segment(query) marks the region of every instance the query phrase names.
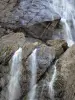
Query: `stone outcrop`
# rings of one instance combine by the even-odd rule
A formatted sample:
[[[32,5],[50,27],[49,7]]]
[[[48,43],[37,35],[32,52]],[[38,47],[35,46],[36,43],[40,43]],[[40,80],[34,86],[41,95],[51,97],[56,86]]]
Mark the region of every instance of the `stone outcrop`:
[[[11,67],[11,59],[15,51],[20,47],[22,47],[23,51],[22,65],[22,73],[20,77],[21,79],[20,84],[19,82],[21,89],[21,95],[19,99],[20,100],[27,100],[28,96],[31,91],[30,90],[30,84],[32,75],[31,72],[30,63],[30,59],[31,55],[35,48],[37,48],[37,52],[36,56],[37,60],[37,66],[36,85],[36,94],[34,100],[70,100],[75,100],[75,53],[75,45],[71,46],[73,47],[68,48],[67,43],[62,39],[64,36],[64,30],[61,30],[62,26],[63,25],[59,25],[60,19],[61,19],[59,15],[55,12],[53,7],[52,0],[0,0],[0,100],[8,100],[8,88],[7,90],[9,80],[10,78],[10,74],[9,74]],[[52,93],[51,95],[50,87],[50,83],[54,74],[54,69],[56,66],[56,74],[53,85],[54,93],[53,95]],[[33,86],[31,90],[35,87]],[[54,99],[53,99],[52,95],[54,96]]]
[[[25,42],[25,38],[23,33],[17,33],[15,34],[16,33],[11,33],[8,35],[3,36],[0,40],[0,63],[3,63],[1,62],[6,63],[9,61],[10,57],[19,47],[23,47],[23,45]]]
[[[22,27],[26,25],[33,25],[34,23],[46,21],[52,21],[58,19],[60,19],[60,16],[54,11],[50,2],[50,0],[49,2],[45,0],[40,1],[40,0],[35,1],[29,0],[18,0],[20,1],[16,0],[0,0],[0,23],[2,27],[17,28]],[[50,6],[49,4],[50,3]]]
[[[47,89],[49,88],[46,83],[47,81],[50,82],[52,74],[54,69],[53,70],[52,66],[55,61],[56,58],[57,60],[58,56],[58,55],[56,51],[54,50],[58,48],[58,46],[55,47],[55,45],[51,46],[51,47],[44,44],[40,44],[42,45],[38,46],[37,51],[37,61],[38,65],[36,66],[38,66],[37,71],[37,84],[39,82],[37,89],[36,98],[43,100],[42,96],[41,98],[40,96],[41,94],[39,93],[43,91],[41,90],[41,88],[42,90],[44,83],[47,91],[44,92],[47,93],[48,93],[48,95],[47,95],[49,98],[50,100],[49,94],[48,91]],[[30,56],[25,63],[25,61],[23,61],[23,67],[24,65],[22,79],[21,84],[22,92],[20,93],[24,93],[22,95],[25,99],[27,96],[27,92],[29,92],[29,88],[31,76],[31,71],[29,66],[30,62],[29,64]],[[56,45],[61,45],[61,48],[59,48],[60,53],[59,51],[59,56],[63,54],[65,51],[62,45],[64,44],[67,50],[67,47],[66,42],[62,40],[62,41],[59,40],[61,43]],[[47,94],[42,94],[43,96]],[[54,40],[53,42],[56,41],[58,40]],[[47,98],[44,98],[46,100]],[[62,48],[62,53],[61,51]],[[26,87],[27,87],[26,89],[25,87]],[[24,91],[24,87],[25,89]]]
[[[58,57],[58,59],[60,55],[64,53],[64,51],[66,51],[68,47],[66,42],[63,40],[56,39],[58,40],[48,40],[46,43],[47,45],[52,47],[52,45],[55,49],[56,53],[56,57]],[[59,45],[58,46],[58,44],[59,44]],[[60,49],[59,50],[59,48],[60,48]]]
[[[56,92],[56,96],[55,96],[57,100],[74,100],[75,98],[75,45],[74,45],[71,47],[61,56],[56,65],[57,66],[58,76],[57,81],[56,79],[56,83],[55,86],[56,84],[55,88]]]
[[[30,55],[35,48],[37,48],[37,60],[38,64],[37,75],[37,84],[40,81],[39,85],[41,82],[41,80],[52,63],[52,61],[54,61],[57,57],[57,52],[55,50],[60,46],[55,46],[54,41],[58,41],[56,40],[54,40],[52,44],[53,44],[52,46],[48,46],[45,44],[44,44],[40,41],[36,39],[36,41],[34,38],[34,41],[31,37],[31,40],[29,37],[29,39],[25,37],[23,33],[11,33],[7,35],[2,37],[0,40],[0,67],[2,70],[0,72],[0,92],[1,90],[0,94],[1,92],[0,98],[1,100],[5,100],[6,96],[5,94],[7,89],[7,86],[9,79],[8,75],[9,76],[10,67],[9,63],[8,63],[11,58],[12,54],[19,48],[20,45],[23,49],[23,67],[21,79],[20,85],[21,87],[21,98],[20,98],[21,100],[24,99],[25,96],[27,96],[27,92],[28,94],[30,88],[29,88],[31,76],[31,71],[29,67],[29,63]],[[60,41],[60,44],[59,43],[56,45],[60,45],[61,45],[59,49],[60,49],[59,52],[60,50],[59,57],[67,48],[66,42],[63,41],[57,40]],[[64,44],[66,48],[65,50],[63,45],[62,47],[63,43]],[[62,53],[61,51],[62,48]],[[39,87],[38,88],[39,90]]]
[[[48,1],[44,0],[40,1],[40,0],[35,1],[29,0],[0,0],[0,28],[1,32],[0,33],[0,37],[4,35],[11,33],[7,31],[10,31],[8,30],[17,31],[15,32],[22,31],[20,32],[24,31],[26,34],[27,35],[31,35],[31,36],[44,41],[50,39],[51,39],[53,33],[55,33],[55,29],[58,25],[60,21],[61,18],[60,17],[54,10],[53,7],[51,0]]]
[[[19,47],[22,47],[23,49],[24,58],[26,59],[27,57],[32,51],[35,47],[39,45],[37,41],[35,42],[30,42],[26,41],[24,34],[21,32],[17,33],[11,33],[2,37],[0,40],[0,63],[7,63],[10,59],[10,58]]]
[[[26,62],[26,60],[33,50],[34,48],[38,46],[38,42],[30,42],[26,41],[25,37],[23,33],[10,33],[10,34],[3,36],[0,40],[0,70],[1,68],[0,73],[0,100],[5,100],[7,98],[6,94],[7,96],[6,92],[7,94],[7,88],[9,79],[9,75],[10,67],[11,66],[9,61],[10,61],[12,56],[16,50],[20,47],[24,48],[23,49],[23,56],[24,54],[23,58],[25,59]]]
[[[52,37],[56,30],[55,30],[58,25],[60,21],[60,19],[57,19],[53,21],[46,21],[34,24],[26,28],[25,29],[26,33],[35,38],[40,39],[44,41],[51,39],[52,39]],[[58,34],[57,32],[56,34]],[[36,32],[36,30],[37,30],[37,31]]]

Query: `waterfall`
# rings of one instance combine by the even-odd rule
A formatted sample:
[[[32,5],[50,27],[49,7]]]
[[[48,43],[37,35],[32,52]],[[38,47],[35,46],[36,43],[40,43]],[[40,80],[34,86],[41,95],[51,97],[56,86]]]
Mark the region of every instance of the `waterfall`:
[[[64,20],[62,17],[61,21],[63,24],[63,28],[65,32],[66,36],[65,34],[64,38],[67,42],[69,47],[73,45],[74,43],[71,33],[70,27],[69,26],[65,18]]]
[[[53,0],[52,0],[53,2],[53,7],[56,13],[58,13],[61,17],[61,22],[65,23],[64,24],[64,27],[63,27],[65,31],[65,34],[67,35],[64,36],[64,40],[65,38],[68,44],[68,46],[70,46],[74,44],[74,40],[73,39],[72,34],[74,34],[74,29],[73,29],[73,33],[72,31],[72,27],[71,26],[73,22],[73,28],[74,28],[75,28],[75,18],[74,20],[75,16],[75,12],[74,8],[75,10],[74,6],[73,2],[72,2],[69,0],[55,0],[57,1]],[[69,26],[69,24],[70,24],[70,25]],[[66,36],[66,38],[65,37]]]
[[[22,48],[19,48],[14,54],[12,58],[11,70],[10,73],[10,78],[8,86],[8,94],[9,92],[8,100],[15,100],[19,98],[20,94],[20,88],[19,84],[21,71],[21,68],[22,64],[21,66],[22,58]]]
[[[30,92],[28,96],[29,100],[36,100],[34,99],[35,97],[37,84],[36,86],[36,80],[37,68],[37,61],[36,57],[37,49],[35,49],[32,53],[30,57],[30,62],[31,60],[30,64],[31,74],[32,74],[30,86]]]
[[[53,65],[54,70],[51,80],[48,85],[49,85],[49,91],[51,100],[54,100],[54,90],[53,86],[55,81],[57,71],[56,70],[56,65]]]

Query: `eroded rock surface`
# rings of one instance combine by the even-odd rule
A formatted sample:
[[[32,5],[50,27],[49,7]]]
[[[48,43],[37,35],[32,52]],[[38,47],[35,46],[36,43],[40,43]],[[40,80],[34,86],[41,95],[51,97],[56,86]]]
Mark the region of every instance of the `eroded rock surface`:
[[[64,51],[66,51],[68,47],[66,42],[63,40],[58,39],[56,40],[48,40],[46,43],[47,45],[52,47],[53,46],[54,47],[56,52],[56,56],[59,58],[60,55],[64,53]],[[59,45],[58,46],[58,44],[59,44]]]
[[[29,67],[29,61],[30,57],[29,56],[36,47],[37,49],[37,60],[38,64],[37,73],[37,82],[40,81],[39,85],[41,82],[42,77],[43,77],[50,66],[51,63],[52,65],[52,61],[57,58],[57,52],[55,51],[55,47],[56,49],[60,46],[55,46],[53,42],[52,45],[53,44],[52,46],[48,46],[44,44],[40,41],[38,40],[34,40],[29,38],[29,41],[27,37],[27,40],[23,33],[15,33],[11,34],[13,33],[9,34],[5,36],[2,37],[0,41],[1,42],[0,46],[1,48],[0,47],[1,56],[0,54],[1,61],[0,59],[1,63],[0,66],[2,70],[0,72],[0,92],[1,90],[0,94],[1,92],[0,98],[1,100],[5,100],[6,98],[7,85],[9,80],[9,75],[10,67],[9,63],[8,63],[11,58],[13,52],[14,53],[19,47],[20,45],[23,49],[23,67],[21,79],[20,85],[21,87],[21,98],[20,98],[21,100],[24,99],[25,96],[27,96],[27,92],[28,93],[30,89],[29,84],[30,86],[31,72],[31,71]],[[67,50],[67,47],[66,42],[62,41],[59,40],[61,42],[60,44],[58,43],[57,45],[61,45],[65,44]],[[61,46],[61,47],[63,51],[60,53],[58,54],[61,55],[64,51],[63,46]],[[50,78],[50,76],[48,80],[48,76],[47,79],[48,81]],[[59,48],[60,50],[58,51],[61,51],[61,49]],[[56,40],[52,41],[55,42],[53,41],[58,41]],[[40,100],[40,97],[36,97],[39,98]],[[50,74],[52,75],[51,72]],[[49,74],[48,75],[49,77]],[[42,89],[42,86],[41,87]],[[39,90],[39,87],[38,88]]]
[[[56,51],[54,50],[58,48],[58,46],[54,47],[56,46],[54,45],[50,47],[44,44],[40,44],[42,45],[38,46],[37,51],[37,64],[38,62],[37,69],[37,84],[38,82],[40,83],[36,85],[38,85],[37,89],[36,98],[38,98],[40,100],[46,99],[45,100],[48,98],[46,97],[45,96],[45,95],[48,96],[49,100],[50,100],[49,91],[47,90],[49,87],[47,85],[48,82],[50,82],[54,69],[53,70],[52,66],[55,60],[58,56]],[[28,59],[25,63],[25,61],[23,61],[23,67],[24,65],[23,72],[22,78],[23,76],[22,81],[23,83],[20,83],[23,85],[21,85],[23,90],[22,91],[21,93],[25,92],[23,93],[26,94],[25,96],[24,94],[25,99],[27,96],[27,91],[28,93],[30,88],[29,86],[30,84],[31,75],[31,71],[29,67],[30,66],[29,63],[30,65],[29,61],[30,63],[29,59],[30,61],[29,57]],[[60,52],[61,50],[62,47],[62,53],[61,51],[61,53],[59,52],[59,56],[63,53],[65,52],[63,48],[63,46],[61,46],[61,49],[60,47],[59,50]],[[59,45],[61,44],[62,45],[64,43],[66,46],[66,50],[67,48],[66,42],[63,41],[63,43],[62,42],[62,40],[60,44],[56,44]],[[41,94],[39,93],[44,92],[44,89],[46,89],[44,95],[43,93]],[[25,91],[24,90],[25,87],[27,87]],[[56,41],[58,40],[54,40],[53,42]],[[24,83],[24,85],[22,84]],[[43,91],[42,89],[43,87]],[[45,94],[49,94],[47,95]]]
[[[0,40],[0,70],[1,68],[0,73],[0,100],[6,100],[8,91],[7,87],[8,85],[10,75],[9,74],[11,67],[11,61],[9,64],[9,60],[10,61],[12,56],[16,50],[20,47],[24,48],[23,49],[23,57],[25,60],[26,62],[27,57],[30,55],[33,50],[33,48],[34,50],[37,45],[38,47],[38,42],[28,42],[27,40],[27,43],[25,37],[23,33],[11,33],[7,35],[2,37]]]
[[[75,45],[74,45],[68,49],[60,58],[57,63],[58,77],[57,81],[56,82],[56,86],[58,87],[55,87],[56,91],[56,100],[74,100],[75,98]]]
[[[38,23],[32,25],[26,28],[25,29],[26,33],[35,38],[40,39],[44,41],[51,39],[52,39],[54,33],[58,34],[57,35],[59,34],[55,32],[57,31],[55,30],[58,25],[60,21],[60,19],[57,19],[53,21],[45,21]],[[37,31],[36,32],[36,30],[37,30]]]
[[[17,28],[22,27],[26,25],[32,25],[37,22],[50,21],[57,20],[55,19],[60,19],[60,16],[53,10],[52,5],[50,2],[49,0],[49,2],[45,0],[40,1],[40,0],[35,1],[29,0],[0,0],[0,23],[2,27]]]

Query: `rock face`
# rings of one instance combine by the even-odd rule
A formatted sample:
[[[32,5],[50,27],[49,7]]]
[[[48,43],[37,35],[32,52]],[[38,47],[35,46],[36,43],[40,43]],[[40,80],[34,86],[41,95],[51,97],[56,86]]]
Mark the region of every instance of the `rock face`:
[[[60,16],[55,12],[52,5],[51,0],[44,0],[40,1],[40,0],[35,1],[29,0],[0,0],[0,28],[1,32],[0,33],[0,37],[4,35],[4,34],[6,35],[7,33],[11,33],[6,31],[9,29],[16,31],[23,30],[25,31],[27,35],[31,35],[36,38],[42,39],[44,41],[50,39],[51,39],[52,34],[55,33],[54,31],[58,24],[60,20]]]
[[[45,45],[40,45],[38,49],[37,47],[37,73],[36,84],[40,79],[41,81],[41,77],[45,72],[55,58],[55,53],[54,48],[51,48]],[[31,60],[29,55],[28,61],[27,59],[26,63],[23,58],[23,67],[24,65],[23,69],[23,73],[21,83],[22,88],[21,86],[22,90],[22,92],[21,92],[23,96],[27,95],[27,92],[29,92],[30,88],[29,86],[31,82],[30,81],[32,76],[31,73],[31,69],[32,65],[31,67],[30,62]]]
[[[0,72],[0,100],[6,100],[6,96],[7,86],[9,79],[9,75],[10,67],[9,63],[8,63],[11,58],[12,54],[13,53],[17,50],[20,45],[23,49],[23,67],[21,79],[20,85],[21,87],[21,95],[20,99],[23,100],[27,96],[30,89],[29,87],[30,83],[31,75],[31,71],[29,67],[29,62],[30,58],[29,56],[34,49],[37,48],[37,60],[38,64],[37,75],[37,83],[39,82],[38,86],[40,86],[36,89],[39,91],[36,92],[40,91],[42,91],[38,89],[40,88],[41,89],[42,87],[42,85],[41,84],[45,82],[43,81],[47,78],[47,80],[48,80],[52,78],[49,77],[49,79],[48,78],[49,74],[47,74],[46,78],[45,77],[42,81],[42,79],[46,72],[50,67],[50,66],[54,60],[55,59],[57,58],[57,51],[56,53],[55,48],[57,48],[60,46],[56,46],[52,43],[54,45],[50,46],[46,46],[48,45],[44,44],[40,41],[36,40],[32,41],[32,38],[31,41],[29,37],[29,40],[25,37],[23,33],[11,33],[7,35],[2,37],[0,41],[0,67],[2,70]],[[60,56],[65,50],[64,51],[64,46],[61,46],[64,44],[66,47],[67,50],[66,42],[58,40],[62,43],[60,43],[61,47],[60,49],[59,47],[60,51],[59,49],[60,52],[62,47],[62,52],[59,53]],[[50,72],[49,72],[52,76],[51,72],[49,69]],[[53,42],[56,41],[55,39]],[[39,98],[40,100],[40,97],[36,97]],[[41,86],[41,88],[39,87]],[[42,100],[42,96],[41,99]]]
[[[45,0],[40,1],[40,0],[35,1],[29,0],[18,0],[20,1],[16,0],[0,0],[0,14],[1,12],[0,17],[0,23],[2,27],[17,28],[22,27],[26,25],[32,25],[37,22],[50,21],[57,20],[55,19],[60,19],[60,16],[53,10],[52,5],[50,2],[50,0],[49,1],[49,2]]]
[[[3,64],[5,60],[5,62],[9,62],[7,61],[11,58],[10,57],[14,52],[16,50],[20,47],[23,47],[23,45],[25,42],[25,38],[23,33],[15,33],[17,34],[13,33],[8,34],[10,35],[3,36],[0,40],[0,62],[2,63],[3,61]]]
[[[60,86],[56,85],[58,87],[55,87],[56,91],[57,91],[56,96],[56,100],[75,100],[75,45],[74,45],[68,49],[60,58],[57,63],[58,77],[57,82],[56,80],[56,84],[60,84],[58,85]]]
[[[36,98],[38,98],[38,100],[43,100],[43,97],[40,96],[42,95],[38,93],[42,92],[43,85],[45,84],[46,86],[45,86],[47,91],[44,92],[47,93],[49,94],[47,89],[50,87],[47,87],[46,80],[47,81],[49,82],[51,79],[52,74],[53,72],[52,64],[54,63],[51,63],[55,61],[53,60],[57,58],[57,52],[54,50],[58,48],[58,45],[56,48],[54,45],[50,47],[44,44],[40,44],[42,45],[38,46],[37,51],[37,65],[38,63],[37,67],[38,65],[37,72],[37,81],[38,85],[37,89]],[[29,66],[31,66],[29,64],[30,60],[30,56],[26,62],[23,60],[23,67],[24,65],[22,79],[21,84],[22,92],[20,93],[24,93],[22,95],[24,98],[23,99],[27,97],[27,92],[29,92],[29,88],[31,76],[31,71]],[[64,54],[64,50],[62,45],[60,49],[59,47],[60,54],[59,52],[59,57],[63,52]],[[67,43],[63,41],[63,44],[61,41],[60,45],[65,44]],[[61,49],[62,47],[63,51],[61,53]],[[42,94],[43,96],[47,94]],[[50,99],[49,95],[47,95],[49,98]],[[66,44],[66,48],[67,50],[67,46]],[[45,100],[48,98],[44,98]],[[55,39],[53,42],[56,41]],[[49,76],[50,74],[51,76]],[[26,87],[28,88],[25,88]]]
[[[53,21],[46,21],[35,24],[30,26],[26,28],[25,29],[26,33],[30,35],[35,38],[40,39],[44,41],[51,39],[52,39],[52,37],[55,31],[55,28],[58,26],[60,19],[57,19]],[[37,31],[36,32],[36,30],[37,30]]]
[[[8,85],[10,74],[9,74],[11,67],[11,60],[12,56],[16,50],[20,47],[22,47],[23,51],[22,62],[23,67],[21,77],[20,75],[21,80],[19,84],[20,84],[21,90],[21,95],[19,99],[17,100],[28,100],[28,96],[32,89],[34,88],[35,84],[34,85],[30,91],[30,84],[32,75],[30,65],[31,55],[35,48],[37,49],[36,60],[37,60],[37,64],[36,83],[36,94],[34,100],[75,100],[75,74],[74,76],[75,70],[75,45],[71,46],[73,47],[68,48],[67,43],[63,40],[58,39],[58,37],[63,38],[63,32],[65,31],[58,32],[58,28],[60,31],[61,29],[59,25],[60,19],[61,19],[59,15],[55,12],[52,4],[52,0],[0,0],[0,100],[9,100],[7,99],[8,89]],[[52,86],[54,90],[55,91],[51,91],[50,89],[50,85]],[[49,83],[52,81],[53,81],[52,85]],[[51,39],[56,39],[57,37],[57,40],[53,40]],[[56,69],[56,75],[55,72],[55,67]]]
[[[19,32],[20,33],[11,33],[2,37],[0,40],[0,63],[4,62],[3,63],[5,62],[6,64],[9,60],[12,54],[20,47],[24,48],[23,49],[23,54],[26,54],[24,56],[25,60],[27,57],[38,44],[38,42],[34,42],[30,43],[32,42],[27,42],[23,33]]]
[[[49,40],[45,43],[49,46],[51,46],[55,47],[56,55],[59,59],[59,57],[60,55],[64,53],[64,51],[66,51],[68,47],[66,42],[64,40],[60,40],[56,39],[58,40]],[[58,46],[58,44],[59,44],[59,45]],[[60,48],[60,49],[59,50],[59,48]]]
[[[30,43],[32,42],[26,42],[26,40],[23,33],[11,33],[7,35],[2,37],[0,40],[0,70],[1,68],[0,73],[0,100],[4,100],[8,97],[6,97],[7,93],[6,95],[7,91],[7,89],[9,78],[10,65],[9,62],[11,58],[13,53],[20,47],[24,48],[23,49],[23,56],[24,54],[23,58],[24,58],[26,62],[27,57],[31,54],[32,50],[38,45],[38,42],[32,43],[34,42]]]

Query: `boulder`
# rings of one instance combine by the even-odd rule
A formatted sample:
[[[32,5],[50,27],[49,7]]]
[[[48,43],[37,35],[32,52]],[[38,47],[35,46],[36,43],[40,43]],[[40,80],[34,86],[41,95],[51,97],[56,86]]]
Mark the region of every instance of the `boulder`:
[[[10,34],[3,36],[0,40],[0,63],[7,63],[9,60],[11,56],[18,48],[23,46],[25,42],[25,38],[23,33],[10,33]]]
[[[50,87],[48,85],[47,87],[48,82],[50,82],[53,72],[54,71],[52,66],[55,60],[58,56],[58,55],[56,51],[54,51],[58,48],[59,52],[60,50],[59,55],[59,56],[65,52],[65,50],[64,50],[62,45],[61,48],[60,47],[59,49],[57,45],[56,48],[55,45],[52,45],[51,47],[44,44],[40,44],[42,45],[38,46],[37,51],[37,69],[36,82],[38,86],[37,85],[37,89],[36,98],[37,98],[41,100],[45,99],[46,100],[47,98],[48,97],[44,98],[45,95],[48,96],[49,100],[50,98],[48,91],[49,92],[47,89]],[[22,92],[20,93],[24,93],[21,95],[24,96],[20,99],[24,98],[23,99],[27,97],[27,93],[29,92],[30,94],[30,88],[29,86],[31,82],[30,79],[31,81],[31,72],[30,67],[33,67],[31,66],[30,65],[30,55],[26,62],[24,60],[23,63],[23,73],[22,77],[21,86]],[[65,41],[60,41],[59,39],[60,43],[61,44],[56,44],[59,45],[65,44],[67,50],[67,46]],[[43,99],[42,96],[40,98],[40,93],[45,91],[42,91],[42,88],[46,89],[44,94],[42,94],[43,95]],[[56,41],[58,40],[55,40],[52,42]],[[45,94],[46,92],[48,95]],[[61,51],[62,48],[62,53]],[[44,86],[45,84],[45,87],[42,86]],[[34,89],[34,86],[33,87]],[[26,87],[28,88],[25,88]]]
[[[50,40],[46,41],[46,44],[49,46],[54,47],[54,48],[56,52],[56,56],[58,59],[60,55],[64,53],[67,49],[68,47],[66,41],[58,39],[56,40]]]
[[[38,83],[36,88],[36,92],[35,99],[42,100],[52,100],[52,96],[50,95],[52,95],[50,89],[49,84],[52,79],[52,77],[54,73],[54,67],[52,63],[46,72],[45,73],[43,78],[42,76],[42,78]]]
[[[23,58],[26,62],[26,60],[33,50],[34,48],[35,50],[36,46],[38,46],[39,43],[37,42],[30,42],[26,41],[25,37],[23,33],[10,33],[10,34],[3,36],[0,40],[0,70],[1,68],[0,73],[0,100],[6,100],[7,96],[7,92],[8,94],[7,90],[8,82],[10,78],[8,77],[10,77],[9,72],[10,72],[10,68],[11,66],[10,67],[11,61],[12,56],[16,50],[20,47],[24,48],[23,49]]]
[[[57,79],[55,83],[55,92],[56,90],[55,99],[58,100],[75,100],[75,73],[74,75],[75,71],[75,45],[74,45],[71,47],[61,56],[56,65],[57,67],[57,72],[58,76],[57,74]]]
[[[37,68],[36,79],[36,83],[40,80],[41,80],[42,75],[43,75],[52,62],[55,58],[55,53],[54,49],[49,47],[44,44],[40,44],[42,45],[38,46],[37,51],[36,58],[37,62],[36,60],[37,64]],[[34,60],[30,57],[32,56],[30,55],[27,60],[26,63],[24,59],[23,60],[23,69],[21,81],[21,89],[22,93],[21,91],[22,94],[20,95],[24,96],[28,94],[27,93],[31,90],[30,89],[29,85],[30,86],[32,76],[31,69],[32,65],[31,67],[31,60]],[[34,61],[33,63],[35,63]]]
[[[3,27],[8,28],[6,27],[13,29],[25,26],[26,25],[28,25],[29,26],[34,24],[38,22],[51,21],[53,21],[57,19],[60,19],[60,16],[55,12],[51,3],[50,0],[48,1],[44,0],[40,1],[40,0],[35,1],[29,0],[18,0],[20,1],[16,0],[0,0],[0,25]]]
[[[25,96],[27,96],[30,90],[30,80],[31,80],[30,56],[31,57],[31,55],[34,49],[37,48],[37,53],[36,56],[37,56],[37,75],[36,75],[36,82],[38,83],[39,82],[38,86],[39,85],[38,90],[41,91],[40,89],[42,88],[42,86],[44,84],[45,79],[49,81],[49,79],[51,79],[51,77],[49,77],[49,75],[52,75],[52,72],[51,71],[53,71],[52,69],[51,71],[49,70],[51,72],[48,74],[48,73],[45,75],[45,73],[48,71],[48,69],[53,68],[49,66],[52,65],[55,59],[57,58],[57,53],[56,50],[57,50],[57,48],[58,48],[58,51],[61,51],[62,48],[62,52],[59,52],[59,56],[65,51],[63,48],[64,48],[64,46],[62,46],[64,44],[66,49],[67,49],[67,46],[65,41],[61,41],[59,40],[60,41],[60,44],[59,44],[59,42],[57,43],[57,46],[55,46],[55,42],[54,41],[57,41],[57,40],[54,40],[53,43],[52,42],[49,43],[54,44],[52,46],[48,46],[47,45],[42,43],[41,41],[38,41],[38,39],[36,40],[35,39],[33,40],[33,38],[31,39],[30,38],[26,38],[23,33],[11,33],[7,35],[2,37],[2,38],[0,39],[0,68],[1,68],[1,71],[0,71],[0,93],[1,95],[0,95],[0,100],[5,100],[6,99],[6,94],[5,93],[8,93],[6,92],[7,91],[8,81],[9,81],[9,78],[10,76],[9,76],[9,71],[10,71],[10,64],[9,64],[9,61],[11,59],[12,55],[19,47],[22,47],[23,48],[23,59],[22,59],[23,69],[22,69],[22,75],[20,76],[21,77],[20,86],[21,87],[21,96],[20,99],[22,100],[22,99],[24,99]],[[42,81],[42,78],[44,77],[43,81]],[[58,47],[61,47],[61,48],[58,48]],[[41,87],[41,88],[39,89],[39,87]],[[40,98],[40,97],[37,97],[37,98]],[[60,46],[58,46],[58,45],[60,45]],[[40,84],[42,85],[40,86]],[[46,75],[48,75],[46,76]],[[45,78],[45,77],[47,77]],[[46,78],[47,78],[47,79]],[[47,88],[48,88],[48,87]]]
[[[23,49],[23,58],[25,58],[26,60],[27,57],[37,45],[38,45],[40,44],[36,41],[34,42],[30,42],[26,41],[26,39],[23,33],[19,32],[20,33],[11,33],[2,37],[0,40],[0,63],[2,63],[6,64],[10,59],[12,55],[12,53],[13,55],[15,51],[20,47],[24,48]]]
[[[27,34],[25,35],[29,35],[28,34],[33,37],[39,39],[43,40],[45,42],[47,40],[49,40],[53,38],[54,33],[58,35],[58,33],[56,33],[56,27],[58,26],[60,19],[57,19],[53,21],[45,21],[37,23],[34,24],[30,26],[25,28],[25,30]]]

